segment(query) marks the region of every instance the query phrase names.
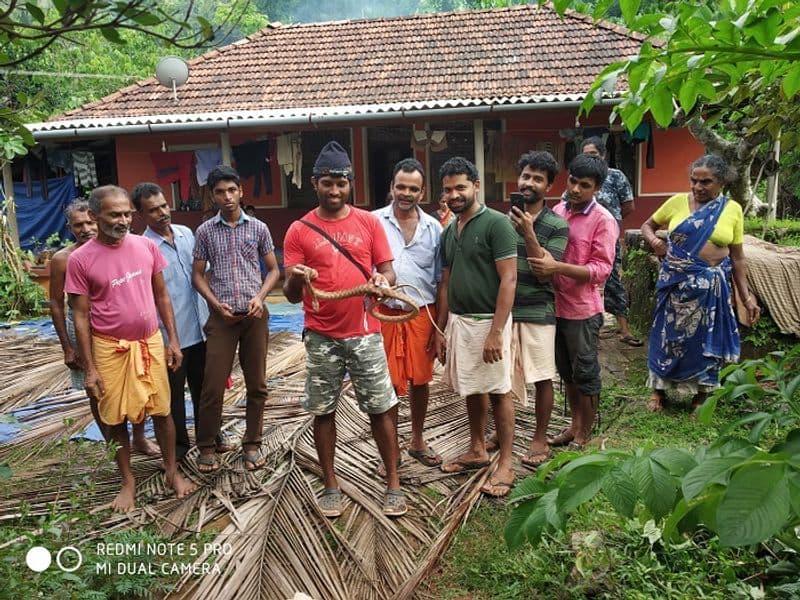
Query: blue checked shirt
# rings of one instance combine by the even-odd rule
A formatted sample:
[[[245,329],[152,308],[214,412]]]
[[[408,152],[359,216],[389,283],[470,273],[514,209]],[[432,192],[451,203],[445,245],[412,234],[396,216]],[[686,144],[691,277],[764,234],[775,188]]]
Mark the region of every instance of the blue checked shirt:
[[[219,302],[230,305],[234,312],[247,310],[249,301],[259,292],[263,281],[259,264],[259,258],[274,252],[274,244],[268,227],[260,220],[250,217],[243,211],[235,228],[226,223],[219,213],[198,227],[193,258],[207,261],[210,265],[210,287]]]
[[[190,229],[184,226],[173,224],[171,228],[174,236],[174,246],[148,227],[142,235],[155,242],[168,265],[163,272],[165,282],[171,300],[176,322],[176,327],[181,347],[186,348],[204,341],[206,337],[203,328],[209,316],[208,304],[192,286],[193,251],[196,239]],[[159,318],[159,326],[166,343],[168,338],[163,324]]]

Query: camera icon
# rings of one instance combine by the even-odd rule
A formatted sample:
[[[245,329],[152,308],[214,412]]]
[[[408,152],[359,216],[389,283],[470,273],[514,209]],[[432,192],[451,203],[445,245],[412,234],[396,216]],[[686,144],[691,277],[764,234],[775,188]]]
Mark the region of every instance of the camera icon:
[[[83,557],[81,551],[74,546],[63,546],[56,554],[55,561],[57,566],[63,571],[69,573],[76,571],[83,564]],[[51,552],[46,548],[42,546],[34,546],[27,551],[26,556],[26,564],[28,568],[35,572],[43,572],[48,569],[53,560]]]

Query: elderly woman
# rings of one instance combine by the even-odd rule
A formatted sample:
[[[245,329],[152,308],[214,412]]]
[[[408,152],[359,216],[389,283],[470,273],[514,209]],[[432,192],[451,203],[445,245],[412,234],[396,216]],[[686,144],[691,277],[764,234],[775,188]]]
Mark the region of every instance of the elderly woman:
[[[750,326],[761,316],[758,304],[748,289],[743,242],[743,217],[740,205],[721,194],[729,169],[723,158],[708,154],[697,159],[690,167],[690,192],[671,197],[641,227],[644,238],[658,256],[664,257],[657,282],[657,301],[649,344],[648,363],[649,371],[648,384],[653,390],[647,409],[656,412],[663,409],[667,388],[693,395],[693,409],[702,404],[708,393],[717,387],[720,368],[726,362],[735,362],[739,358],[740,341],[731,298],[731,278],[747,311]],[[663,226],[669,230],[668,243],[656,236],[655,231]]]

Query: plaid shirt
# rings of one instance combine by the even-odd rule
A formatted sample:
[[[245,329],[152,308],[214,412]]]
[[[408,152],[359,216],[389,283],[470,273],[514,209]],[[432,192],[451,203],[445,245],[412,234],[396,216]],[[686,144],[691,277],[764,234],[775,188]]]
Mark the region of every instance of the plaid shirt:
[[[195,234],[196,240],[193,254],[195,259],[204,260],[210,263],[210,288],[221,304],[225,303],[231,306],[233,311],[246,311],[248,303],[260,290],[262,283],[259,258],[274,252],[274,245],[268,227],[262,222],[247,215],[242,211],[241,216],[235,227],[228,225],[219,213],[213,218],[200,225]]]

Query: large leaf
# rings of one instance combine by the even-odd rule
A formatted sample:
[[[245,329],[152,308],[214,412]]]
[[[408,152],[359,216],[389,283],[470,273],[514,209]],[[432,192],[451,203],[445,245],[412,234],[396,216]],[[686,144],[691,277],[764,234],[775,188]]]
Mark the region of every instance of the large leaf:
[[[527,501],[520,504],[513,510],[504,533],[507,546],[511,549],[519,548],[526,540],[535,546],[540,539],[547,522],[545,510],[547,502],[544,496],[537,500]],[[555,488],[545,495],[550,497],[549,501],[553,500],[559,491]]]
[[[649,108],[653,117],[659,125],[666,128],[671,124],[674,112],[672,92],[665,86],[662,85],[657,87],[656,91],[651,95]]]
[[[631,475],[637,486],[640,498],[655,519],[660,519],[673,509],[678,483],[663,466],[649,456],[644,456],[635,461],[632,467]]]
[[[726,456],[707,459],[699,464],[685,475],[682,480],[681,486],[684,497],[687,501],[691,500],[702,491],[708,484],[713,483],[726,484],[731,470],[749,459],[745,457],[739,456]]]
[[[572,512],[579,506],[591,499],[600,491],[604,477],[610,468],[609,464],[589,464],[573,470],[567,475],[559,486],[558,495],[558,504],[562,511],[566,513]]]
[[[692,455],[686,450],[670,448],[659,448],[650,453],[651,458],[663,466],[671,474],[677,476],[683,476],[697,465],[697,463]]]
[[[514,487],[511,491],[508,497],[509,501],[514,501],[527,500],[544,493],[547,487],[545,483],[534,476],[528,476],[516,485]]]
[[[791,469],[787,478],[787,482],[790,492],[790,503],[794,518],[796,521],[800,516],[800,472]]]
[[[621,468],[615,468],[610,471],[603,480],[602,491],[614,509],[620,514],[628,518],[632,518],[637,499],[637,493],[636,486],[630,475]]]
[[[641,0],[619,0],[620,9],[622,13],[623,18],[627,24],[634,20],[641,4]]]
[[[784,463],[748,465],[737,470],[732,477],[717,510],[717,527],[721,544],[725,546],[743,546],[764,541],[778,532],[785,526],[789,513],[789,489],[785,478],[786,468]]]

